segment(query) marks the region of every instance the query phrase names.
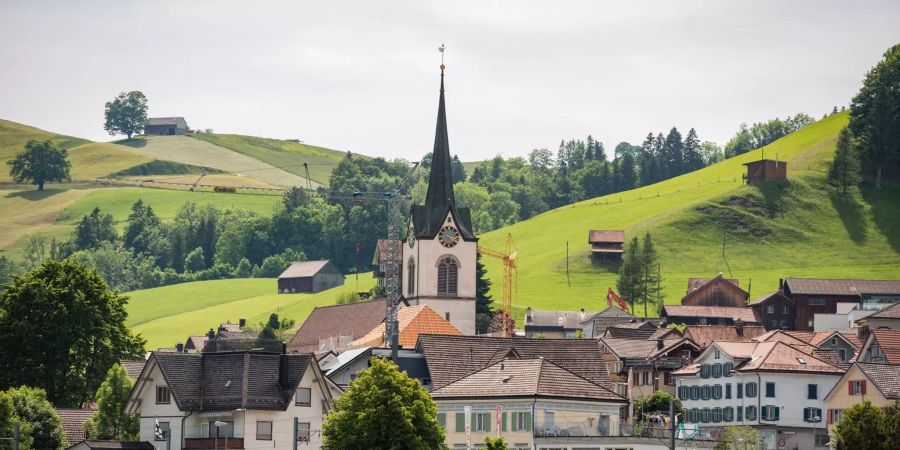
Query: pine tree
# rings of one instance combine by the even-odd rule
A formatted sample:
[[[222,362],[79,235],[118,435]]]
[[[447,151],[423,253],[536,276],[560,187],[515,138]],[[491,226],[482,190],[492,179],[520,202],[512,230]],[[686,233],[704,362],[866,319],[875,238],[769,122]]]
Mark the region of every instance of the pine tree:
[[[683,151],[684,157],[685,171],[688,172],[700,169],[704,166],[704,163],[702,154],[700,141],[694,128],[691,128],[685,138]]]
[[[594,150],[594,159],[601,161],[606,161],[607,159],[604,146],[602,142],[596,139]]]
[[[661,290],[661,281],[659,267],[659,256],[654,244],[653,244],[651,235],[648,231],[644,237],[640,258],[642,276],[641,279],[642,283],[640,291],[642,296],[641,300],[644,307],[644,317],[647,318],[647,304],[648,302],[654,305],[659,309],[662,301]]]
[[[585,153],[585,161],[592,161],[595,157],[595,142],[591,135],[586,138]]]
[[[620,179],[619,190],[629,190],[636,187],[637,179],[637,175],[635,169],[635,157],[630,153],[625,153],[620,159]]]
[[[839,192],[846,195],[850,187],[859,183],[860,175],[860,165],[856,146],[852,134],[848,127],[844,127],[841,131],[838,137],[835,154],[833,161],[829,168],[827,176],[828,182],[836,187]]]
[[[616,285],[620,296],[629,303],[632,314],[634,313],[634,304],[636,300],[639,300],[641,292],[642,269],[641,260],[641,247],[638,239],[635,235],[630,243],[625,246],[622,263]]]
[[[486,275],[486,270],[481,260],[481,255],[478,253],[476,261],[476,326],[478,333],[487,333],[494,313],[492,309],[492,298],[490,294],[491,282]]]

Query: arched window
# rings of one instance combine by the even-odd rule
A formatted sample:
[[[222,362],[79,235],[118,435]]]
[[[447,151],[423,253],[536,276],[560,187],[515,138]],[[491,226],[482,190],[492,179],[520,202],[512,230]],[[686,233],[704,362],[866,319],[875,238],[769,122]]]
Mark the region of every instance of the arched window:
[[[437,283],[437,291],[438,295],[451,296],[457,295],[458,289],[458,263],[456,259],[449,256],[439,258],[437,268],[438,272]]]
[[[415,277],[416,279],[415,263],[413,258],[410,258],[408,262],[408,282],[407,291],[409,295],[415,294]]]

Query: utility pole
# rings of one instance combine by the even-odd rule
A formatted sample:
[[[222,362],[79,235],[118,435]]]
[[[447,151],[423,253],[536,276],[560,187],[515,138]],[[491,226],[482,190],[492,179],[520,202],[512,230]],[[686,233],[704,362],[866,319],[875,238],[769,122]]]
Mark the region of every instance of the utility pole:
[[[676,428],[675,421],[675,415],[674,400],[670,398],[669,403],[669,419],[670,425],[669,448],[671,450],[676,450],[675,435]]]
[[[571,284],[569,272],[569,243],[570,242],[566,241],[566,267],[567,283],[570,288]]]
[[[292,448],[293,450],[297,450],[298,446],[298,418],[295,416],[293,419],[293,433]]]

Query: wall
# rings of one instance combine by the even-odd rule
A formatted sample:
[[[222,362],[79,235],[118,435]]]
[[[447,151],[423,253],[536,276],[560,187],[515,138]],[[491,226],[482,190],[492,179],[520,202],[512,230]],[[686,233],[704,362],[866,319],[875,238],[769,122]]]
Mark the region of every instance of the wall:
[[[140,402],[140,417],[139,440],[150,442],[155,445],[157,449],[165,449],[166,445],[165,441],[155,441],[155,421],[170,422],[171,436],[171,450],[181,450],[182,433],[181,428],[182,418],[187,414],[179,410],[173,395],[169,404],[156,404],[156,386],[168,386],[157,364],[153,364],[152,368],[148,367],[147,378],[153,381],[142,383],[139,396]]]
[[[344,386],[348,385],[352,380],[352,376],[369,367],[370,357],[360,357],[358,360],[346,365],[328,377],[334,382],[339,385]]]
[[[344,284],[345,279],[343,275],[339,273],[334,273],[323,271],[313,276],[313,286],[314,292],[318,292],[340,286]]]
[[[835,314],[837,311],[837,303],[858,303],[858,297],[848,296],[830,296],[818,295],[790,294],[789,296],[795,301],[796,313],[796,329],[800,331],[812,331],[814,328],[813,321],[815,314]],[[824,305],[809,305],[810,299],[824,299]]]
[[[745,307],[747,298],[746,294],[729,282],[721,279],[717,279],[690,293],[681,301],[681,305],[700,306]]]
[[[847,373],[833,389],[826,399],[826,406],[828,411],[835,410],[839,410],[843,411],[848,409],[864,400],[869,400],[875,407],[886,407],[894,403],[885,398],[881,393],[868,379],[855,364],[849,369]],[[866,380],[866,395],[849,394],[849,382],[858,380]],[[830,433],[836,423],[831,423],[827,425]],[[825,412],[826,418],[830,416]]]
[[[758,311],[762,320],[762,325],[768,330],[784,329],[791,330],[796,329],[795,318],[796,309],[791,301],[777,295],[775,298],[769,300],[764,304],[754,306]]]

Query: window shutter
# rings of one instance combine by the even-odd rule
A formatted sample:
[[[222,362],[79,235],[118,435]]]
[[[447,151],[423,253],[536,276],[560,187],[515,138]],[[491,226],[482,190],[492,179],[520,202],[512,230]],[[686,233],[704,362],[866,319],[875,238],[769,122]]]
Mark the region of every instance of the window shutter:
[[[525,431],[531,431],[532,429],[532,417],[531,412],[526,412],[525,415]]]
[[[818,408],[815,408],[816,413],[816,417],[820,418],[819,419],[819,422],[821,422],[823,417],[822,416],[822,410]]]
[[[444,413],[438,413],[436,417],[437,422],[443,427],[446,428],[446,414]]]
[[[477,431],[477,420],[478,414],[473,412],[470,417],[470,422],[471,420],[470,427],[470,431],[473,432]]]
[[[860,380],[861,389],[861,393],[862,395],[866,395],[866,380],[862,380],[861,382]]]
[[[774,412],[774,420],[777,421],[779,420],[780,412],[780,407],[776,406],[773,406]]]
[[[810,420],[810,416],[809,414],[810,412],[810,408],[804,408],[803,413],[803,420],[807,422],[811,421]]]
[[[506,432],[507,430],[507,413],[505,410],[503,413],[502,411],[501,424],[501,431]]]
[[[833,420],[833,410],[829,409],[828,412],[827,422],[829,425],[832,424]]]
[[[465,418],[464,413],[459,412],[461,413],[456,413],[456,432],[464,432],[465,430]]]
[[[487,419],[485,424],[484,425],[484,431],[486,432],[490,432],[491,430],[491,421],[492,423],[491,417],[491,413],[487,413],[486,415],[485,413],[486,419]]]

